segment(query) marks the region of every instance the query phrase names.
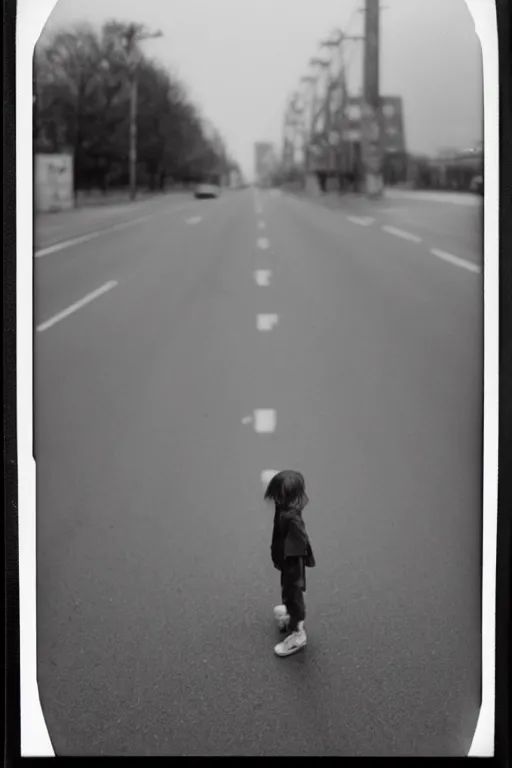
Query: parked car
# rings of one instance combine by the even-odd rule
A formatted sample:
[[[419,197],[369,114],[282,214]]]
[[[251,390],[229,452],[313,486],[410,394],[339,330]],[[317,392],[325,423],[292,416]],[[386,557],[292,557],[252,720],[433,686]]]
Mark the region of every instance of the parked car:
[[[483,176],[477,175],[471,180],[470,185],[470,191],[479,194],[483,195],[484,189],[484,183]]]
[[[195,193],[195,198],[199,199],[210,198],[218,198],[221,192],[220,180],[215,177],[207,178],[203,180],[196,186]]]

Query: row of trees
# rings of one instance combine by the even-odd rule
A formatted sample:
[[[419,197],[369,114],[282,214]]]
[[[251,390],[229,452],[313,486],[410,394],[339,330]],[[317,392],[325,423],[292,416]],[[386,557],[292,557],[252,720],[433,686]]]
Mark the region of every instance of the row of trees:
[[[57,32],[49,40],[41,39],[36,48],[34,59],[34,152],[56,152],[71,151],[74,156],[76,189],[120,187],[127,185],[129,176],[130,64],[122,42],[130,25],[111,20],[99,31],[85,25]],[[238,168],[228,155],[224,142],[218,132],[207,124],[189,98],[185,86],[160,66],[141,54],[137,64],[138,95],[137,102],[137,122],[138,180],[152,189],[163,189],[167,181],[174,183],[193,183],[208,174],[224,175]]]

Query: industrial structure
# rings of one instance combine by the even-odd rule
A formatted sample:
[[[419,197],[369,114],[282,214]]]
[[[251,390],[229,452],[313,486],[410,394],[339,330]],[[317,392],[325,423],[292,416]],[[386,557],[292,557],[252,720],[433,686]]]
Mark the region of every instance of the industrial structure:
[[[281,171],[285,180],[301,178],[305,184],[324,190],[334,183],[341,188],[350,187],[366,191],[371,196],[380,196],[386,176],[406,180],[406,154],[402,101],[398,96],[381,96],[379,90],[379,0],[365,0],[365,35],[349,35],[346,31],[334,30],[327,40],[321,42],[319,55],[310,60],[308,73],[301,79],[298,89],[291,96],[285,109]],[[347,82],[346,47],[347,42],[363,42],[364,79],[362,95],[349,94]]]
[[[282,152],[277,181],[290,187],[300,186],[319,194],[333,188],[367,193],[368,197],[380,197],[385,185],[402,184],[419,188],[467,190],[483,185],[483,147],[482,142],[465,151],[453,149],[442,152],[435,158],[410,155],[407,150],[403,101],[399,95],[381,95],[379,86],[380,10],[379,0],[365,0],[364,8],[356,8],[345,30],[335,29],[326,40],[320,42],[318,55],[310,59],[308,71],[301,79],[296,90],[289,97],[284,114]],[[352,43],[351,54],[358,53],[363,61],[363,80],[360,94],[350,93],[348,85],[348,69],[351,59],[347,57],[347,43]],[[364,35],[350,35],[348,31],[359,10],[364,16]]]

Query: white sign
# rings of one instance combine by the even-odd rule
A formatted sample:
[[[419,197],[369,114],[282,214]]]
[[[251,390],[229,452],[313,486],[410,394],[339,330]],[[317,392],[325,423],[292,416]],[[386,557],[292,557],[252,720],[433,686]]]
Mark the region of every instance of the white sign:
[[[351,104],[347,110],[348,118],[353,121],[358,121],[361,117],[361,108],[359,104]]]
[[[343,132],[343,137],[345,141],[355,142],[359,142],[361,139],[361,131],[357,129],[348,129]]]
[[[74,207],[73,182],[73,157],[68,154],[37,154],[35,158],[34,184],[35,194],[35,207],[37,212],[68,210]]]

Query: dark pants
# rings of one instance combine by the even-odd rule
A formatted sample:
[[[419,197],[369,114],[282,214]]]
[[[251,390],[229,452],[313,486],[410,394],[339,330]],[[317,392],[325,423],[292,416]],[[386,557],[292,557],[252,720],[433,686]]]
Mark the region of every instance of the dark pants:
[[[291,633],[297,630],[299,622],[304,621],[306,615],[303,588],[304,584],[303,569],[303,564],[301,563],[295,566],[281,570],[281,585],[282,601],[286,608],[290,618],[288,627]]]

